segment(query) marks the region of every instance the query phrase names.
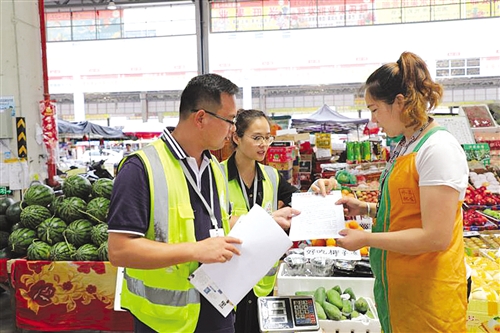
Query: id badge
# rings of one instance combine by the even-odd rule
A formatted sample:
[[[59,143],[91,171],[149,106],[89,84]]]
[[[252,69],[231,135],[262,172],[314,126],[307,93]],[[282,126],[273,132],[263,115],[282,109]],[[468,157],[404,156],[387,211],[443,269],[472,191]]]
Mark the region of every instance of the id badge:
[[[210,236],[211,237],[224,237],[224,230],[221,228],[217,228],[219,229],[211,229],[209,230]]]

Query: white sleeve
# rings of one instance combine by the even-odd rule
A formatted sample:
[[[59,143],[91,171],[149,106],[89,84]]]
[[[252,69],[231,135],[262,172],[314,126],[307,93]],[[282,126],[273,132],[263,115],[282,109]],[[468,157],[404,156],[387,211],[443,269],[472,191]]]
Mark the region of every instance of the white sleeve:
[[[463,201],[468,183],[469,171],[465,153],[463,149],[456,139],[448,131],[438,131],[428,138],[419,150],[416,159],[416,166],[419,176],[419,186],[431,186],[444,185],[449,186],[457,190],[460,194],[459,198]]]

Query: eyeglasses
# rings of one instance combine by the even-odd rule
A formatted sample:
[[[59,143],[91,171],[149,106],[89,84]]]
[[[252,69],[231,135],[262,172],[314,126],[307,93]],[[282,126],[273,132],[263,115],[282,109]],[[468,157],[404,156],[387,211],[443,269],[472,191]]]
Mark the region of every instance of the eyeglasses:
[[[271,145],[275,138],[273,137],[275,136],[270,136],[266,137],[259,135],[255,136],[247,136],[253,140],[255,145],[259,145],[264,144]]]
[[[235,126],[236,124],[236,118],[235,118],[232,120],[222,117],[213,112],[209,111],[205,109],[192,109],[191,112],[199,112],[197,111],[201,110],[205,111],[208,114],[218,119],[226,122],[232,126]]]

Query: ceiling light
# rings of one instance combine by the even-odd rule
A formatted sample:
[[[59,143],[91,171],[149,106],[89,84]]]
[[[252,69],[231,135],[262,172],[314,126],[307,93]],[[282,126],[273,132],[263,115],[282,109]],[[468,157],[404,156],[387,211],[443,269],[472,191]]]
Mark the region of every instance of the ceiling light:
[[[107,9],[110,10],[116,10],[117,8],[116,3],[115,5],[114,1],[110,1],[108,4]]]

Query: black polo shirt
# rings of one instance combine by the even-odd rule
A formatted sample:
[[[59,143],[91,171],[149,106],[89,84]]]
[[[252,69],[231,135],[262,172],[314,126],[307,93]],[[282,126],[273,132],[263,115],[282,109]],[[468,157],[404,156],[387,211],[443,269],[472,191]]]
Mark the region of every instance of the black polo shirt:
[[[133,156],[125,161],[116,178],[114,184],[108,216],[108,232],[132,233],[144,236],[149,226],[150,192],[148,179],[145,168],[140,158]],[[196,332],[227,333],[234,332],[234,317],[232,312],[225,318],[201,295],[201,309]],[[213,226],[208,212],[193,188],[188,181],[189,195],[195,218],[194,223],[196,240],[200,241],[209,237],[209,231]],[[214,174],[208,171],[210,164],[204,171],[201,178],[201,192],[206,201],[210,204],[210,195],[212,191],[214,205],[213,210],[220,227],[222,227],[219,200],[215,180],[212,180],[212,189],[210,189],[209,177]],[[195,173],[191,169],[186,162],[187,154],[166,129],[161,137],[166,146],[181,163],[186,163],[192,176],[196,179]],[[204,151],[205,158],[210,158],[210,151]]]

